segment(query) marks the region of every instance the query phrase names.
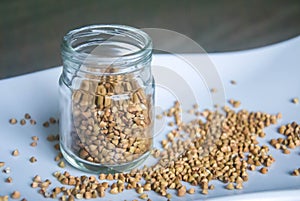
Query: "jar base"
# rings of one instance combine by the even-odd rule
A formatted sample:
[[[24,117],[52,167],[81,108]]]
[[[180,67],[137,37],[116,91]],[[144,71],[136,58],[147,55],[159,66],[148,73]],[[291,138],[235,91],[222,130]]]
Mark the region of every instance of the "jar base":
[[[73,154],[68,152],[64,148],[62,144],[60,144],[60,147],[62,154],[66,161],[74,167],[82,171],[88,172],[91,173],[95,173],[100,174],[98,173],[111,174],[125,172],[127,172],[137,167],[143,163],[148,157],[150,155],[150,151],[147,152],[137,159],[128,163],[119,164],[115,165],[107,165],[99,164],[91,162],[84,160]]]

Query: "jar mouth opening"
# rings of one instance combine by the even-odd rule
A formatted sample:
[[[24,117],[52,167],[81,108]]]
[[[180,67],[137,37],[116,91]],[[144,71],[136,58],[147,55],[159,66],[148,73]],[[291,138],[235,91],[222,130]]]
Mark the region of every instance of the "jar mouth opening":
[[[144,60],[147,60],[152,55],[152,42],[150,37],[143,31],[139,29],[124,25],[119,25],[110,24],[106,25],[95,25],[87,26],[70,31],[64,36],[61,48],[62,48],[62,56],[71,60],[77,63],[80,63],[86,65],[103,65],[118,65],[118,67],[124,66],[131,66]]]

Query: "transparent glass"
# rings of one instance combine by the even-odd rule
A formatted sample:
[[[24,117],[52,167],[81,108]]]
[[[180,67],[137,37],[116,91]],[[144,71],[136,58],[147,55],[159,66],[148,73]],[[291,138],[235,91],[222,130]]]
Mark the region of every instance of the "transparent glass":
[[[103,173],[128,171],[143,162],[149,154],[153,144],[154,88],[154,80],[151,72],[152,44],[150,37],[140,29],[119,25],[93,25],[71,31],[64,36],[61,48],[61,52],[63,63],[63,71],[59,80],[60,90],[60,146],[64,157],[72,165],[84,171]]]

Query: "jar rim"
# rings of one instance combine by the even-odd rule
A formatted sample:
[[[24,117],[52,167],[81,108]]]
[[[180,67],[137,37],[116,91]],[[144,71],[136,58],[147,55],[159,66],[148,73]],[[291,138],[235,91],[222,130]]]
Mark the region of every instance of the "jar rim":
[[[70,59],[75,62],[83,62],[88,65],[88,64],[103,63],[110,63],[116,65],[120,67],[125,65],[133,65],[151,57],[152,51],[152,41],[149,35],[140,29],[125,25],[113,24],[98,24],[96,25],[90,25],[81,27],[70,31],[63,37],[63,41],[61,47],[62,51],[62,56]],[[114,56],[107,57],[103,56],[99,57],[85,52],[81,52],[77,50],[72,46],[74,41],[82,37],[87,36],[87,34],[91,34],[95,36],[105,33],[118,33],[118,32],[126,35],[137,42],[142,42],[143,46],[138,48],[136,51],[133,51],[128,54],[112,57]],[[141,41],[137,41],[140,39]],[[123,58],[120,60],[119,58]]]

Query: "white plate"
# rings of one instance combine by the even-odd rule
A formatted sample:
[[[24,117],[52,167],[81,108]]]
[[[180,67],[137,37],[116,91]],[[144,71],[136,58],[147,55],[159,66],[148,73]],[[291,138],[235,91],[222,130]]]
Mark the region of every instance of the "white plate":
[[[61,67],[12,78],[0,81],[0,92],[1,96],[0,103],[0,161],[6,161],[5,167],[11,167],[11,174],[0,173],[0,195],[10,194],[15,190],[19,190],[23,196],[29,200],[43,200],[36,190],[30,187],[31,180],[37,173],[44,179],[50,179],[54,186],[60,185],[51,174],[56,171],[65,171],[56,165],[54,158],[57,153],[53,148],[54,143],[49,143],[46,139],[48,134],[58,134],[57,125],[45,129],[41,124],[51,116],[58,117],[58,78],[61,72]],[[226,97],[240,100],[243,108],[254,111],[262,111],[275,114],[279,112],[283,113],[283,118],[278,125],[300,120],[300,106],[290,103],[291,98],[300,97],[300,56],[300,36],[282,43],[262,48],[247,51],[217,54],[209,54],[210,58],[218,71],[224,85]],[[258,172],[250,172],[249,181],[245,183],[243,190],[237,190],[229,191],[225,189],[223,183],[216,181],[211,182],[217,187],[214,191],[210,191],[206,196],[199,193],[198,187],[196,194],[180,198],[173,194],[172,200],[209,200],[213,201],[228,200],[299,200],[300,190],[300,178],[291,176],[289,172],[300,166],[299,148],[292,150],[291,155],[284,155],[279,151],[271,148],[270,152],[276,160],[269,170],[269,174],[263,175]],[[163,55],[155,55],[153,63],[162,66],[173,69],[185,82],[196,95],[196,99],[202,109],[212,106],[212,100],[204,79],[195,77],[195,74],[171,56]],[[158,86],[156,92],[156,105],[164,109],[172,105],[175,96],[162,86]],[[13,117],[19,120],[28,112],[38,122],[36,126],[28,125],[9,125],[8,120]],[[108,192],[105,200],[129,200],[136,199],[138,194],[131,190],[117,195],[110,195]],[[271,138],[277,138],[281,136],[275,132],[278,126],[272,126],[266,130],[268,136],[260,142],[265,144]],[[38,147],[30,147],[31,139],[35,135],[39,136]],[[67,165],[66,170],[75,175],[86,174]],[[167,82],[170,78],[154,69],[155,78],[163,77]],[[153,200],[167,200],[152,192],[148,196]],[[17,148],[20,152],[20,156],[14,157],[10,153]],[[13,183],[9,184],[3,181],[10,175],[13,179]],[[202,56],[190,54],[185,56],[192,60]],[[38,161],[32,164],[28,161],[31,156],[35,156]],[[167,128],[157,134],[157,140],[166,133]],[[183,101],[191,102],[191,97],[184,95]],[[238,85],[230,85],[229,80],[235,80]],[[180,89],[181,82],[176,83]]]

